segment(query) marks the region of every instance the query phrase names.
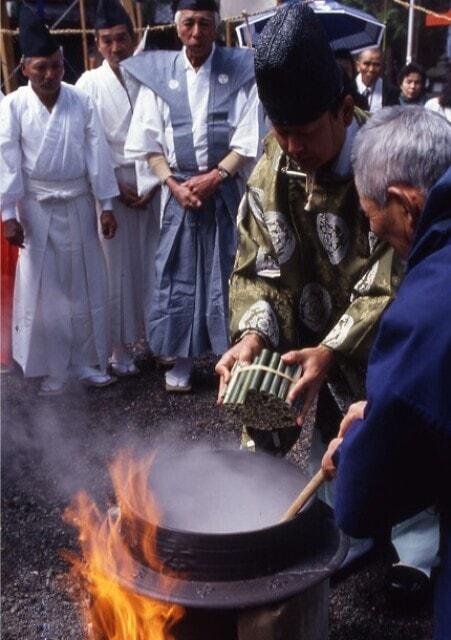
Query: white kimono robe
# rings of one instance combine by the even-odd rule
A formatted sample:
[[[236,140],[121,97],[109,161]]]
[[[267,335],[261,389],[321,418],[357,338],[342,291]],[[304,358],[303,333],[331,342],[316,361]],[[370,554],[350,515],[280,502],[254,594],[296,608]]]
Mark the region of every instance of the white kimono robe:
[[[106,257],[109,280],[111,311],[111,325],[113,346],[135,342],[145,336],[145,310],[150,302],[154,286],[155,255],[159,232],[159,190],[145,210],[137,210],[128,207],[116,198],[113,203],[113,210],[118,223],[118,232],[113,240],[101,240]],[[99,68],[85,72],[78,81],[76,86],[89,94],[97,107],[112,154],[118,182],[127,183],[136,188],[138,179],[138,189],[140,193],[145,193],[158,185],[158,181],[151,173],[146,162],[134,162],[124,158],[124,145],[132,116],[132,111],[139,88],[138,83],[129,82],[126,90],[115,74],[106,60]]]
[[[24,247],[20,252],[16,275],[13,312],[13,358],[21,365],[25,376],[49,375],[64,378],[70,366],[98,366],[105,369],[110,348],[109,339],[107,284],[105,264],[98,237],[95,204],[91,192],[107,207],[118,192],[109,150],[93,104],[87,95],[63,82],[57,102],[50,113],[30,86],[20,88],[3,99],[0,108],[0,204],[4,219],[15,217],[15,205],[25,234]]]

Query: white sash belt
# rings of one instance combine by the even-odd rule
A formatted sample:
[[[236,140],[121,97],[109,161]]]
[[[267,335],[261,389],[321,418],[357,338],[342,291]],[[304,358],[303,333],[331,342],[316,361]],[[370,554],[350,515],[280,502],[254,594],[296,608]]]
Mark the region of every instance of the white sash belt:
[[[34,179],[24,176],[24,184],[26,193],[35,197],[37,201],[61,200],[69,200],[90,192],[89,184],[86,176],[70,180],[58,181]]]

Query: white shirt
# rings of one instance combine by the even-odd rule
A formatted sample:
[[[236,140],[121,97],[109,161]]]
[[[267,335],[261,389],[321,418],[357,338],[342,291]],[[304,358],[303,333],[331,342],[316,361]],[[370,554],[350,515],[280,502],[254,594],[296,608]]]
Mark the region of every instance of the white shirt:
[[[6,96],[0,104],[0,202],[3,220],[15,217],[14,206],[26,193],[26,181],[30,179],[52,184],[62,183],[62,191],[65,184],[85,178],[89,179],[93,193],[102,203],[104,208],[111,208],[111,199],[119,194],[111,159],[111,154],[105,139],[95,108],[89,96],[63,82],[58,98],[50,113],[30,86],[22,87]]]
[[[170,116],[169,106],[147,86],[142,85],[139,92],[125,146],[125,156],[135,159],[144,159],[151,153],[163,153],[170,167],[177,170],[177,165],[174,147],[173,131]],[[228,120],[233,133],[231,139],[229,150],[234,150],[242,156],[254,159],[258,154],[260,141],[259,136],[261,120],[261,112],[255,83],[250,87],[242,87],[237,93],[229,113]],[[214,48],[207,60],[196,72],[187,58],[185,48],[183,51],[187,81],[188,99],[193,121],[193,139],[197,163],[200,172],[208,170],[207,123],[207,114],[210,84],[211,64]]]
[[[448,122],[451,122],[451,107],[442,107],[439,103],[438,97],[436,97],[428,100],[424,105],[426,109],[433,111],[438,113],[448,120]]]
[[[371,87],[366,87],[368,86],[363,83],[360,72],[356,78],[356,84],[358,92],[366,97],[367,97],[370,112],[375,112],[382,108],[382,94],[383,82],[381,78],[378,78],[375,84]],[[369,95],[367,95],[368,88],[370,91]]]
[[[75,85],[90,96],[95,104],[104,129],[105,135],[112,153],[113,163],[115,168],[127,166],[134,168],[137,179],[138,190],[141,195],[148,192],[160,183],[151,172],[146,161],[134,161],[129,158],[125,158],[124,147],[140,85],[128,74],[126,86],[122,84],[105,59],[102,65],[94,70],[85,71]]]

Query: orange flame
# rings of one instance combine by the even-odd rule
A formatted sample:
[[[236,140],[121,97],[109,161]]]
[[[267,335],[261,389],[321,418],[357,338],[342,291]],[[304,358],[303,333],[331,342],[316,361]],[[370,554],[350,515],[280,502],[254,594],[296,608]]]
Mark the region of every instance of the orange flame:
[[[156,528],[161,516],[148,485],[149,473],[154,456],[136,461],[130,451],[123,451],[109,467],[118,506],[104,514],[84,491],[79,493],[64,513],[65,521],[76,527],[81,550],[81,558],[71,552],[64,555],[72,565],[71,572],[74,578],[81,578],[89,595],[89,603],[82,606],[86,636],[93,640],[173,640],[172,629],[184,615],[183,607],[156,601],[132,591],[120,584],[116,576],[120,576],[124,582],[133,585],[139,570],[139,564],[132,554],[129,544],[125,541],[122,530],[126,525],[128,542],[132,541],[143,564],[151,565],[154,570],[159,571],[160,587],[169,595],[173,587],[171,576],[160,573],[164,566],[156,560]]]

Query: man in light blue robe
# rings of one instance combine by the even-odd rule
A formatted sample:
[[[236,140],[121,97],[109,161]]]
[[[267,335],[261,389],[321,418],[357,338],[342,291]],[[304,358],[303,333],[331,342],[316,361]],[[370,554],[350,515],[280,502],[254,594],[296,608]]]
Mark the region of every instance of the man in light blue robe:
[[[177,32],[184,46],[181,52],[156,51],[146,52],[122,63],[123,70],[142,83],[125,146],[125,153],[135,160],[146,158],[162,184],[161,233],[156,259],[156,288],[149,312],[149,343],[154,353],[160,356],[177,358],[174,368],[165,374],[167,391],[190,391],[192,359],[209,351],[220,354],[228,348],[228,281],[233,265],[236,247],[236,217],[240,195],[240,182],[247,177],[258,154],[260,114],[253,69],[253,52],[246,50],[223,48],[215,45],[217,14],[212,0],[181,0],[176,15]]]

